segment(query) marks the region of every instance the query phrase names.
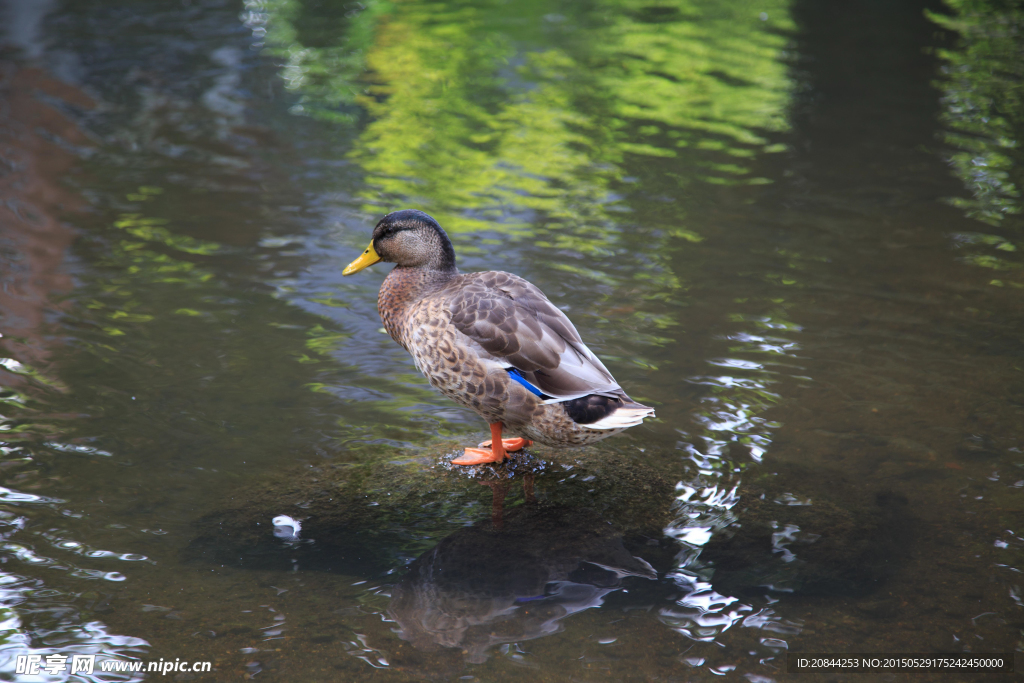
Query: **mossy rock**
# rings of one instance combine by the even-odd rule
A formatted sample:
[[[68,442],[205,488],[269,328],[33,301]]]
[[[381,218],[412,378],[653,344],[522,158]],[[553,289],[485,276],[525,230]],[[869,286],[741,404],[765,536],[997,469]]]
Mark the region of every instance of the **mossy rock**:
[[[596,518],[623,538],[660,538],[673,501],[673,484],[637,458],[629,459],[613,449],[595,447],[560,453],[558,463],[543,459],[528,452],[517,453],[502,466],[456,467],[447,462],[460,450],[455,444],[442,443],[420,451],[415,458],[364,464],[331,464],[297,467],[232,493],[226,498],[224,507],[198,520],[199,534],[185,551],[187,559],[254,568],[273,569],[298,568],[370,576],[406,565],[460,529],[491,518],[494,487],[507,488],[504,505],[506,512],[526,503],[525,483],[532,478],[537,505],[554,505],[564,510],[585,509],[589,525]],[[302,522],[299,541],[276,539],[271,519],[284,514]]]

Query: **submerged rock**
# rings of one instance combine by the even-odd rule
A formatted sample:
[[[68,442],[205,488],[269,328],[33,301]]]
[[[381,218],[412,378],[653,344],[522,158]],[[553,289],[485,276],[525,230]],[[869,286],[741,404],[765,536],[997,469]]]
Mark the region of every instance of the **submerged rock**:
[[[528,516],[535,527],[545,508],[559,507],[564,521],[567,510],[579,511],[581,523],[571,526],[580,534],[589,524],[608,528],[620,538],[659,539],[673,503],[673,484],[639,460],[626,458],[616,451],[596,448],[572,451],[572,457],[555,464],[521,451],[500,467],[457,468],[447,464],[457,449],[442,443],[413,460],[367,464],[345,463],[300,467],[234,492],[222,508],[197,521],[198,535],[184,552],[188,559],[250,568],[319,570],[366,576],[380,575],[409,564],[451,534],[482,521],[492,524],[492,503],[502,498],[505,518],[521,519],[516,509],[533,496],[539,509]],[[276,538],[271,520],[284,515],[301,524],[301,540]]]

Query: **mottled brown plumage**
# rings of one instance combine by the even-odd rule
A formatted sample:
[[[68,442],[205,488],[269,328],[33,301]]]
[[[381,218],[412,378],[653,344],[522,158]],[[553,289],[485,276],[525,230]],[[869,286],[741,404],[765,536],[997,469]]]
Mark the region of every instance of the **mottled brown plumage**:
[[[450,241],[437,223],[423,212],[406,210],[387,215],[376,226],[370,248],[344,271],[348,274],[380,260],[398,263],[385,280],[378,295],[378,308],[387,333],[413,355],[416,366],[434,387],[456,402],[476,412],[493,425],[499,423],[513,433],[551,446],[578,446],[597,441],[653,416],[653,410],[631,400],[596,356],[586,347],[572,323],[538,288],[518,276],[504,272],[458,273]],[[513,376],[513,372],[543,395],[537,396]]]

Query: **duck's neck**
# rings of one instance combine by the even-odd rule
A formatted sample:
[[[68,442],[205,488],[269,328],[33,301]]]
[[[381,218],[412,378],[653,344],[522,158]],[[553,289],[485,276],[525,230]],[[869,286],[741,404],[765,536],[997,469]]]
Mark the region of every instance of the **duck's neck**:
[[[387,276],[381,286],[378,297],[378,310],[388,335],[408,350],[408,337],[411,331],[408,327],[411,322],[408,315],[412,307],[426,296],[443,288],[459,275],[458,270],[454,268],[447,270],[435,270],[418,267],[410,267],[396,266]]]

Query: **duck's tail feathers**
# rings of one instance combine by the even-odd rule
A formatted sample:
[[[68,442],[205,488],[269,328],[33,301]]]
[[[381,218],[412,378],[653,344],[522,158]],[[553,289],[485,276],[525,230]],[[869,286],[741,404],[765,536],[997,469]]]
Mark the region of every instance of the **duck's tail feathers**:
[[[584,425],[591,429],[623,429],[641,424],[644,419],[655,416],[654,408],[630,401],[624,404],[605,417],[593,423]]]

